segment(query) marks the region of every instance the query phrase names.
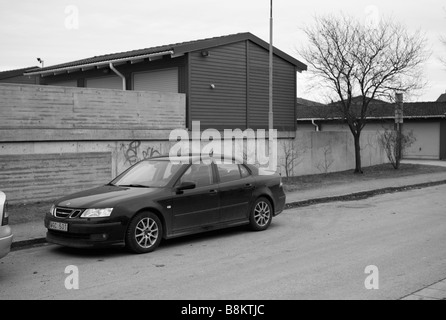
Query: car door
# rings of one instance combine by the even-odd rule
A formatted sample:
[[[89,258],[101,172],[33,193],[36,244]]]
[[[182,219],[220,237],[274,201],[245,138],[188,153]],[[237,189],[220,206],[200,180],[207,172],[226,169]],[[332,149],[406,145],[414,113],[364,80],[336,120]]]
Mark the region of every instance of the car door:
[[[219,208],[218,185],[215,180],[211,164],[191,164],[176,184],[177,186],[184,182],[192,182],[196,184],[195,189],[185,190],[177,192],[173,195],[172,205],[171,209],[173,214],[172,221],[172,227],[173,233],[179,233],[184,232],[190,229],[205,227],[219,222]]]
[[[254,180],[249,171],[244,165],[238,164],[216,164],[219,180],[220,215],[221,217],[219,221],[224,222],[247,220],[249,217],[249,208],[254,187]]]

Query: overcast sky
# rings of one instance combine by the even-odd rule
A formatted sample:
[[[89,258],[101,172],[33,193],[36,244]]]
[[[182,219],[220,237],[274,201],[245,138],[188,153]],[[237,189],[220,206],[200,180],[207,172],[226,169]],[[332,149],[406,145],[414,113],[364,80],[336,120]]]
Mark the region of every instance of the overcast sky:
[[[269,0],[158,0],[154,1],[116,0],[45,0],[41,1],[29,0],[6,1],[0,0],[1,5],[0,18],[1,23],[0,36],[0,71],[38,65],[37,57],[43,59],[46,66],[99,55],[230,34],[248,31],[267,41],[269,40]],[[446,48],[439,43],[439,38],[442,34],[446,37],[446,1],[442,0],[407,1],[399,0],[371,0],[367,1],[355,0],[312,0],[308,1],[286,0],[274,0],[274,46],[299,59],[296,48],[306,41],[300,28],[307,24],[311,24],[314,16],[319,14],[344,12],[365,20],[371,17],[390,16],[407,26],[412,31],[419,29],[425,32],[433,53],[425,68],[428,85],[422,94],[415,100],[426,101],[436,100],[440,94],[446,92],[446,68],[437,60],[441,56],[446,57]],[[299,75],[298,96],[319,101],[323,98],[316,93],[305,88],[306,74]]]

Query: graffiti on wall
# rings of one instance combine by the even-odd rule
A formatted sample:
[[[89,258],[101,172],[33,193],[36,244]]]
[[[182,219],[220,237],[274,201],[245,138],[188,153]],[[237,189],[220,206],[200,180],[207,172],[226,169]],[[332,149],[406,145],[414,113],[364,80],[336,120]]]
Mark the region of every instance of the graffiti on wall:
[[[128,164],[132,165],[142,160],[150,158],[161,154],[155,147],[151,146],[143,147],[141,141],[137,140],[127,144],[129,145],[123,144],[121,146],[121,151],[123,151],[124,158],[125,160],[124,165]]]

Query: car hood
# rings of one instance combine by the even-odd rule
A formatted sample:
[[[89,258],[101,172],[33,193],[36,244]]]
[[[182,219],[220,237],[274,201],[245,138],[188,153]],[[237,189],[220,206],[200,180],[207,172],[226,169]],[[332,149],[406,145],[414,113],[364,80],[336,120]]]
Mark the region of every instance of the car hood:
[[[160,192],[163,188],[145,188],[123,187],[108,185],[87,190],[69,195],[59,199],[55,203],[56,206],[71,208],[106,208],[113,207],[119,203],[143,196],[154,195]]]

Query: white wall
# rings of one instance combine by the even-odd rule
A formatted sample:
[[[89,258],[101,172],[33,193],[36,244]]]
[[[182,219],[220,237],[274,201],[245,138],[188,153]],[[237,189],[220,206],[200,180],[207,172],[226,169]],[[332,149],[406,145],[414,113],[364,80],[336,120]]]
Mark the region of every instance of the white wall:
[[[281,166],[282,175],[286,175],[284,170],[286,150],[290,148],[290,144],[297,155],[293,175],[297,176],[302,175],[341,171],[355,169],[355,159],[354,142],[352,134],[346,131],[322,131],[318,132],[300,131],[296,131],[296,140],[279,140],[279,163]],[[361,158],[363,167],[376,165],[388,162],[384,150],[378,145],[378,132],[364,131],[361,135]]]
[[[393,123],[369,123],[367,124],[366,124],[363,130],[364,131],[374,131],[372,132],[381,131],[387,129],[393,129],[394,125]],[[346,131],[350,132],[350,130],[347,124],[336,124],[328,123],[322,125],[322,131]]]

